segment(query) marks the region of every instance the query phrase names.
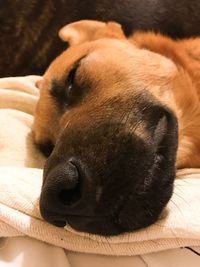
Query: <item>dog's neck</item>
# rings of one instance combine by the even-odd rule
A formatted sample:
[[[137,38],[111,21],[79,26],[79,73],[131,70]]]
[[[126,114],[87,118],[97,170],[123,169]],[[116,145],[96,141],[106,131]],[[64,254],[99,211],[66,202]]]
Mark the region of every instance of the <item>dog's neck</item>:
[[[200,137],[199,133],[200,129],[200,106],[197,88],[190,75],[183,69],[181,69],[178,74],[175,78],[173,82],[173,87],[172,91],[174,98],[174,104],[172,100],[171,105],[174,105],[174,110],[176,115],[178,119],[179,137],[178,149],[177,154],[177,168],[192,167],[200,167],[199,151],[200,143]]]

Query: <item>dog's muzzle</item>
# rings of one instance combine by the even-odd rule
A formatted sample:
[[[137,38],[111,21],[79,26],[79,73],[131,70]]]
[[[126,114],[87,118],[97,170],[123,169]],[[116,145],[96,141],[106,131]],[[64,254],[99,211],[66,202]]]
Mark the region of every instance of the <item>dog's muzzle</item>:
[[[157,220],[162,210],[169,200],[172,194],[175,174],[175,167],[177,143],[177,125],[175,117],[172,113],[161,108],[158,108],[144,115],[143,121],[146,121],[147,138],[145,140],[139,136],[132,134],[126,132],[123,127],[114,132],[111,126],[98,124],[92,131],[89,128],[87,132],[83,132],[84,127],[69,128],[62,135],[45,165],[43,186],[40,201],[40,209],[42,217],[47,221],[59,227],[63,227],[68,223],[77,230],[98,234],[111,235],[133,230],[148,226]]]

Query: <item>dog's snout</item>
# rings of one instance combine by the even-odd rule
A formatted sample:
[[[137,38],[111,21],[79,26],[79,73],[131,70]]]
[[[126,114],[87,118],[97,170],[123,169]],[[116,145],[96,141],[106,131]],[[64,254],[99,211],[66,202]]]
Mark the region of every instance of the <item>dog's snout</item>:
[[[173,183],[175,175],[175,167],[177,136],[177,127],[176,118],[172,112],[166,107],[157,102],[153,103],[140,103],[139,109],[127,118],[119,123],[118,117],[113,117],[108,120],[94,121],[92,125],[83,122],[79,125],[72,122],[65,128],[45,166],[44,179],[40,201],[40,209],[42,217],[50,223],[63,228],[67,224],[77,230],[96,234],[111,235],[134,230],[148,226],[157,220],[162,210],[169,200],[173,191]],[[140,123],[140,129],[136,129]]]

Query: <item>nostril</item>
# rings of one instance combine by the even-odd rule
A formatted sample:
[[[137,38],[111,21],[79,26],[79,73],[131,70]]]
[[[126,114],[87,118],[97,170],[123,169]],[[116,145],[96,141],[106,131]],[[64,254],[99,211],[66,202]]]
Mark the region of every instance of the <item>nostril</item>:
[[[84,176],[77,162],[73,159],[74,160],[63,161],[52,166],[52,168],[48,170],[48,165],[44,177],[44,181],[41,194],[40,201],[40,210],[43,217],[48,221],[55,225],[59,226],[63,226],[65,221],[65,215],[66,209],[71,208],[73,209],[75,205],[81,201],[83,193],[83,189],[82,188],[84,184]],[[51,156],[47,164],[53,163],[52,156]]]
[[[59,194],[59,200],[60,200],[62,204],[70,206],[68,205],[70,205],[74,204],[80,200],[81,198],[81,192],[79,184],[75,187],[76,188],[66,190],[66,189],[61,190],[61,192]]]
[[[63,189],[62,188],[58,195],[59,200],[62,204],[70,206],[70,205],[74,204],[81,199],[81,178],[76,165],[70,160],[68,163],[70,167],[69,169],[68,178]]]

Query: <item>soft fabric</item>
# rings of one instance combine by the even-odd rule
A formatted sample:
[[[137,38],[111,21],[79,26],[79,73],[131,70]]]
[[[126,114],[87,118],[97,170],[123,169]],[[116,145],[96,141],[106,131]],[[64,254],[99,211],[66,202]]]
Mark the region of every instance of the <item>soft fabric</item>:
[[[84,253],[79,253],[65,250],[48,244],[29,237],[12,237],[2,241],[0,244],[0,267],[37,267],[35,266],[43,267],[115,267],[179,267],[195,267],[200,266],[200,258],[196,254],[200,252],[200,248],[195,247],[191,248],[183,248],[161,251],[160,252],[134,256],[108,256]]]
[[[178,173],[178,177],[183,179],[177,179],[175,183],[175,189],[172,199],[163,213],[160,220],[153,225],[143,230],[114,237],[106,237],[98,236],[77,232],[67,226],[65,229],[55,227],[43,221],[39,213],[38,202],[42,181],[42,168],[45,159],[35,147],[33,141],[31,130],[34,109],[38,98],[38,90],[33,84],[42,77],[32,76],[21,78],[12,78],[0,79],[0,163],[0,236],[5,237],[28,236],[44,241],[50,244],[62,247],[73,251],[111,255],[135,255],[148,253],[172,248],[176,248],[188,246],[200,246],[200,178],[200,171],[196,170],[184,170]]]

